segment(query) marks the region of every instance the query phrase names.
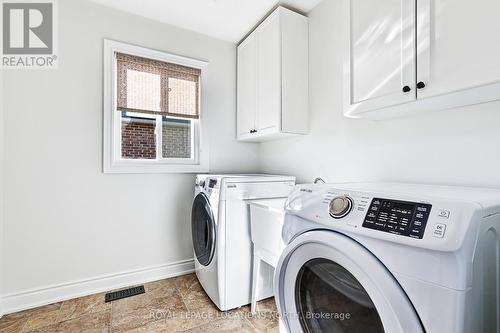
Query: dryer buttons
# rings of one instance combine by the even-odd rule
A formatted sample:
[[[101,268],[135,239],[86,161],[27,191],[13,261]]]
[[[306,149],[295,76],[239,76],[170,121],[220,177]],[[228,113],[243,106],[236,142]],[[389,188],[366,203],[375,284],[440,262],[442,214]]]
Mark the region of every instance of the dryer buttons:
[[[443,238],[445,233],[446,227],[446,225],[441,223],[437,223],[434,227],[433,234],[433,236],[439,238]]]
[[[450,212],[449,210],[441,209],[438,213],[438,217],[448,219],[450,216]]]

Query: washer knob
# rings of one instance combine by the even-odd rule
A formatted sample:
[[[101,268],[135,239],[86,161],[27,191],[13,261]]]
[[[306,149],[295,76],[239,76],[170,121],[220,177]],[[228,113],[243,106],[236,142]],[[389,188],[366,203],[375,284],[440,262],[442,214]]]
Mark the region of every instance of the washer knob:
[[[334,198],[330,201],[329,208],[329,212],[330,216],[337,219],[342,218],[349,214],[349,213],[352,209],[353,205],[352,199],[347,196],[339,196]]]

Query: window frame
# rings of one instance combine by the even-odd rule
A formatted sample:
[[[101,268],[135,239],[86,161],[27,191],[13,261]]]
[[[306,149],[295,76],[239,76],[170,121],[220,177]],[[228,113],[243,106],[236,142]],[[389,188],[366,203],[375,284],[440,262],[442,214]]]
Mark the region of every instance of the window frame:
[[[209,160],[208,139],[204,124],[207,114],[206,92],[207,72],[208,62],[115,41],[104,38],[104,61],[103,65],[104,75],[103,110],[104,114],[103,131],[103,173],[203,173],[209,171]],[[200,81],[199,101],[200,105],[199,119],[191,119],[192,137],[192,158],[163,158],[161,150],[157,150],[157,159],[123,159],[121,153],[121,112],[117,110],[116,93],[117,78],[115,53],[117,52],[162,61],[199,69],[201,70]],[[158,139],[158,123],[162,122],[157,120],[156,133]],[[162,142],[157,139],[157,147]]]

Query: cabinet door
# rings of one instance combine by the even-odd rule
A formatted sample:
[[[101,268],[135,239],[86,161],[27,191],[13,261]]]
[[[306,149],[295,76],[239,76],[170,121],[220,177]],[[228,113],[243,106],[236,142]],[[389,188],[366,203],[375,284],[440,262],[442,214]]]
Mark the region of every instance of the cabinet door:
[[[380,0],[376,1],[356,0],[350,0],[350,7],[349,42],[344,71],[345,95],[344,108],[345,115],[350,115],[416,100],[415,83],[416,62],[415,57],[415,0]]]
[[[270,17],[263,22],[257,31],[257,114],[256,118],[257,130],[261,130],[267,128],[280,126],[281,104],[281,51],[280,24],[278,12],[274,12]]]
[[[417,15],[418,19],[417,30],[417,82],[423,82],[426,86],[418,90],[418,99],[466,90],[472,88],[497,83],[496,89],[488,89],[483,87],[475,91],[465,91],[468,97],[455,95],[454,99],[461,99],[464,104],[487,101],[489,97],[500,97],[500,51],[500,0],[453,0],[418,0]]]
[[[256,48],[257,46],[255,34],[250,36],[238,47],[237,72],[237,135],[239,136],[249,134],[251,130],[255,129],[256,101]]]

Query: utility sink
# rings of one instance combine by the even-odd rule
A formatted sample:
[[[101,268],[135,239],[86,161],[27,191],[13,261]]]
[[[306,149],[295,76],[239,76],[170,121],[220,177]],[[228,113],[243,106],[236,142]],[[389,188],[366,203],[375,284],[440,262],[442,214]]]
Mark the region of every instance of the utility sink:
[[[259,292],[259,286],[263,282],[272,285],[273,279],[273,270],[270,270],[268,275],[261,271],[261,262],[263,261],[273,268],[276,267],[280,256],[285,246],[282,237],[282,229],[285,215],[284,208],[286,198],[275,198],[271,199],[259,199],[249,201],[251,218],[251,237],[253,245],[252,294],[251,311],[255,314],[256,303]]]

